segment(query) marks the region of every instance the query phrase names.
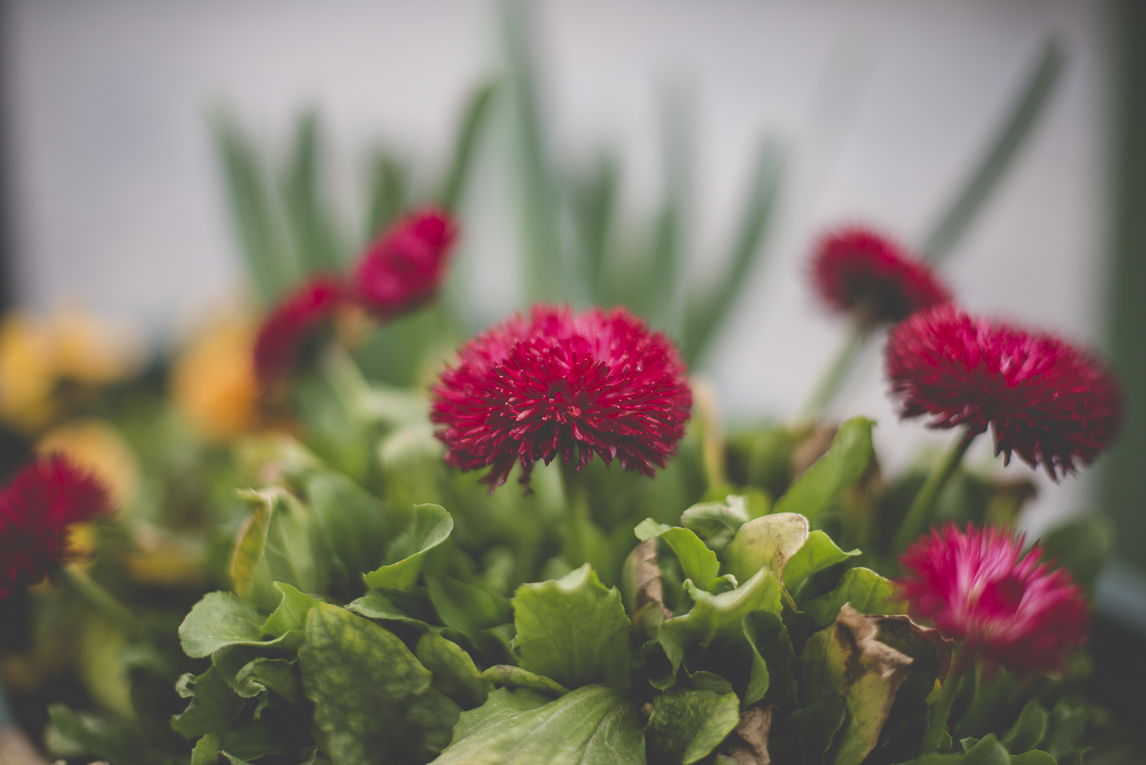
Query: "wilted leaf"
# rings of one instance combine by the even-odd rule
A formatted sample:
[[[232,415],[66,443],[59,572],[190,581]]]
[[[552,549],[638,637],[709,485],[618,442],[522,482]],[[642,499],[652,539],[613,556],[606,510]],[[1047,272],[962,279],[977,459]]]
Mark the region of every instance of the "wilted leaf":
[[[670,617],[671,613],[664,605],[664,596],[660,570],[656,557],[656,539],[650,539],[640,543],[628,556],[622,568],[622,579],[621,588],[625,603],[635,629],[641,638],[648,638],[655,634],[665,619]]]
[[[522,585],[513,599],[515,634],[514,645],[523,668],[551,678],[567,687],[574,688],[596,682],[628,684],[629,623],[617,588],[606,589],[600,582],[592,568],[586,564],[561,579]]]
[[[871,431],[875,423],[865,417],[856,417],[841,424],[832,442],[831,449],[800,476],[774,506],[774,513],[799,513],[810,521],[829,508],[842,491],[861,477],[873,454]]]
[[[805,543],[789,560],[784,570],[783,583],[787,589],[792,590],[809,576],[843,561],[849,557],[861,555],[860,550],[842,551],[827,534],[819,530],[813,530],[809,534]]]
[[[740,581],[746,581],[762,569],[768,569],[779,582],[787,563],[805,543],[809,533],[808,520],[802,515],[791,513],[777,513],[752,520],[740,526],[733,539],[723,551],[722,556],[726,570]]]
[[[282,598],[272,584],[277,581],[290,584],[303,592],[325,592],[330,568],[326,546],[322,541],[313,513],[290,494],[280,489],[268,489],[263,491],[243,491],[240,495],[256,504],[252,519],[238,539],[232,560],[231,574],[236,593],[267,610],[274,610]]]
[[[365,575],[365,580],[368,586],[386,591],[411,592],[422,570],[423,560],[426,554],[446,540],[453,528],[453,518],[440,505],[422,504],[415,507],[415,516],[412,528],[396,541],[388,554],[388,558],[395,561]]]
[[[736,765],[769,765],[773,762],[769,749],[769,741],[772,723],[775,712],[774,707],[752,707],[741,714],[733,736],[729,737],[722,749],[724,754]]]
[[[455,704],[431,687],[432,673],[422,666],[401,640],[381,627],[342,608],[319,603],[307,617],[305,644],[299,650],[304,690],[315,705],[314,727],[322,750],[338,763],[421,763],[445,747],[459,711]]]
[[[810,703],[843,696],[848,710],[848,718],[842,736],[832,758],[832,765],[859,765],[877,744],[880,732],[890,712],[900,685],[906,677],[912,659],[878,640],[878,620],[861,614],[845,604],[833,624],[809,638],[801,656],[802,682],[800,691],[802,700]]]
[[[740,702],[735,693],[720,695],[708,690],[674,690],[659,695],[654,699],[651,713],[645,733],[650,755],[661,761],[690,765],[707,756],[738,725]]]
[[[859,567],[846,570],[835,589],[829,593],[806,603],[803,607],[803,611],[810,615],[817,625],[821,628],[833,622],[843,605],[849,603],[858,612],[868,614],[900,614],[906,612],[906,604],[898,598],[893,584],[870,569]]]
[[[645,765],[646,761],[641,715],[635,704],[616,691],[601,685],[587,685],[553,700],[529,690],[510,690],[501,688],[491,693],[488,701],[477,709],[462,713],[451,744],[432,765],[628,765]]]

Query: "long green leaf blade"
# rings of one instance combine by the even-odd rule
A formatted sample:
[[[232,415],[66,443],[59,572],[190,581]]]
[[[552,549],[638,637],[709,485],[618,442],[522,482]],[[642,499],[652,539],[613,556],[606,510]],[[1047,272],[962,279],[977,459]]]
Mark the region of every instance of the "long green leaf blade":
[[[470,95],[455,143],[452,159],[438,201],[447,210],[456,210],[473,165],[473,156],[478,139],[491,111],[491,104],[498,87],[496,80],[479,85]]]
[[[281,184],[281,193],[294,252],[301,269],[307,273],[336,271],[347,257],[330,213],[321,196],[321,175],[322,171],[320,134],[317,112],[309,110],[300,115],[297,122],[294,147]]]
[[[1033,70],[1011,112],[966,184],[926,239],[921,248],[923,256],[935,261],[941,261],[949,255],[1012,164],[1020,149],[1028,137],[1053,93],[1066,60],[1066,52],[1057,39],[1051,36],[1044,44],[1038,65]]]

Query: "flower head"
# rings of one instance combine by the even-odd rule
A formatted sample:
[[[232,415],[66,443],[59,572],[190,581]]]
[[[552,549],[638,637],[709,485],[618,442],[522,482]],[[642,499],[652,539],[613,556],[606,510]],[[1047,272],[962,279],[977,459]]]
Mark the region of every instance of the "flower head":
[[[949,428],[964,424],[974,433],[993,427],[996,453],[1005,453],[1008,461],[1013,451],[1034,468],[1042,462],[1052,477],[1073,472],[1076,460],[1089,465],[1116,434],[1121,411],[1120,396],[1116,383],[1097,361],[1053,335],[1027,332],[1008,325],[972,317],[949,304],[916,314],[892,330],[885,354],[885,366],[893,394],[902,401],[902,418],[932,415],[931,427]]]
[[[420,307],[434,298],[444,280],[451,250],[457,233],[456,223],[446,212],[428,209],[410,214],[392,226],[370,246],[357,265],[354,276],[356,296],[366,309],[379,319],[386,320]]]
[[[899,561],[908,576],[895,582],[917,616],[931,621],[943,632],[964,642],[964,650],[1022,672],[1061,670],[1068,650],[1083,645],[1090,619],[1089,607],[1082,591],[1065,569],[1051,570],[1050,564],[1039,561],[1043,550],[1036,544],[1023,555],[1023,541],[996,527],[983,530],[968,526],[965,532],[950,524],[923,536],[907,549]]]
[[[567,308],[534,306],[528,320],[518,314],[462,346],[457,366],[446,369],[433,391],[432,420],[443,427],[436,434],[448,447],[447,463],[466,471],[488,466],[493,468],[482,480],[495,486],[503,483],[516,461],[522,464],[525,482],[532,464],[560,457],[564,464],[575,463],[580,470],[596,453],[608,465],[616,457],[624,468],[651,476],[674,452],[690,414],[692,399],[683,364],[674,346],[662,333],[654,333],[624,309],[592,309],[576,316]]]
[[[53,454],[42,458],[23,469],[0,494],[0,597],[7,596],[14,588],[38,582],[54,568],[72,555],[68,541],[69,526],[107,514],[111,509],[109,493],[99,481],[59,454]]]
[[[865,323],[898,322],[915,312],[950,300],[951,294],[927,265],[909,256],[894,242],[863,228],[854,227],[841,230],[823,237],[816,246],[812,264],[813,283],[821,298],[833,309],[842,313],[854,313]]]
[[[283,380],[295,365],[302,346],[309,336],[331,320],[334,312],[343,301],[345,290],[341,282],[333,277],[316,277],[306,282],[279,302],[262,324],[254,345],[254,360],[256,373],[260,383],[268,387]]]

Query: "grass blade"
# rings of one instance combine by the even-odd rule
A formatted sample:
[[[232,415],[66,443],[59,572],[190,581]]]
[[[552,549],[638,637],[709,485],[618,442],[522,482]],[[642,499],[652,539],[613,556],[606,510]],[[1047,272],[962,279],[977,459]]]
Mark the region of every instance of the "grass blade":
[[[783,149],[775,139],[765,139],[760,149],[750,189],[733,244],[725,273],[714,288],[702,294],[690,295],[684,333],[683,352],[689,365],[694,366],[701,360],[719,326],[723,322],[736,298],[745,286],[750,269],[761,257],[765,250],[763,244],[778,196],[783,170]]]
[[[399,216],[407,206],[409,197],[409,175],[407,167],[395,156],[383,150],[378,150],[371,162],[369,181],[369,204],[366,223],[365,238],[367,243],[371,242]]]
[[[1056,38],[1049,37],[1044,44],[1038,65],[1034,68],[1010,114],[961,192],[924,242],[921,249],[924,256],[935,261],[941,261],[947,257],[1007,171],[1048,103],[1066,60],[1066,52]]]
[[[315,111],[309,110],[298,117],[294,148],[281,185],[281,192],[286,215],[286,221],[297,260],[303,272],[308,273],[337,271],[346,259],[346,249],[342,246],[328,207],[323,202],[320,191],[321,163],[318,119]]]
[[[604,302],[603,268],[609,248],[613,223],[615,218],[620,177],[620,168],[614,156],[606,152],[601,152],[593,166],[585,176],[571,186],[572,217],[579,247],[577,252],[585,281],[589,288],[589,299],[596,305]]]
[[[476,88],[469,98],[455,144],[452,159],[438,201],[441,206],[450,211],[456,210],[465,187],[468,176],[473,164],[473,155],[477,141],[491,111],[491,104],[497,88],[497,82],[488,82]]]
[[[209,121],[222,165],[233,220],[249,274],[259,295],[265,303],[271,303],[295,282],[300,274],[285,244],[285,238],[273,214],[269,185],[264,174],[261,161],[253,147],[227,113],[218,110]]]

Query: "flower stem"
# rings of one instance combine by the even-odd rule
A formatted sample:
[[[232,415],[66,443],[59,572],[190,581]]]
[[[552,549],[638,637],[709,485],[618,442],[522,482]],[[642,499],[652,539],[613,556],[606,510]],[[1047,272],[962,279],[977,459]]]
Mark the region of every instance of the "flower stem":
[[[834,399],[870,335],[869,331],[859,322],[854,322],[847,335],[809,398],[800,411],[800,419],[819,419]]]
[[[128,636],[137,636],[140,631],[140,624],[133,614],[122,604],[78,567],[69,565],[59,567],[56,572],[56,576],[63,586],[82,599],[95,610],[117,626]]]
[[[958,660],[962,657],[956,655],[953,659],[951,669],[942,684],[940,697],[932,708],[922,743],[921,754],[928,754],[938,751],[943,741],[943,734],[947,732],[947,723],[963,677],[963,663]]]
[[[909,508],[894,538],[893,551],[903,551],[913,540],[916,536],[927,528],[933,516],[934,506],[940,492],[961,462],[968,448],[979,432],[968,429],[959,440],[937,462]]]

